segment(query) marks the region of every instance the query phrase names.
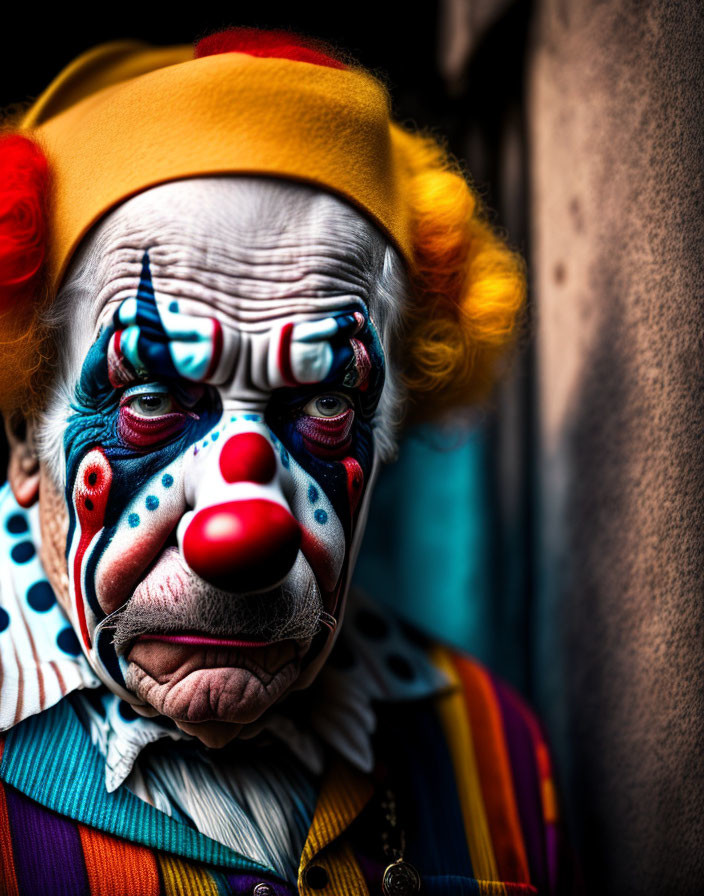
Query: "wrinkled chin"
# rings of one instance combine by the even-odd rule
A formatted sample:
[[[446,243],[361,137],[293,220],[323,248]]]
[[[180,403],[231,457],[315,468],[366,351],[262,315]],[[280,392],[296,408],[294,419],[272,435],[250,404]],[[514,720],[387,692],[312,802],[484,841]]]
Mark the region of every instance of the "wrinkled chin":
[[[300,673],[301,658],[308,646],[289,640],[262,647],[239,648],[183,645],[144,639],[134,644],[127,656],[129,663],[126,679],[127,687],[159,713],[179,722],[195,727],[208,722],[218,722],[236,726],[247,725],[257,720],[292,687]]]
[[[313,637],[319,629],[324,606],[315,578],[302,553],[282,584],[275,589],[258,594],[239,594],[220,591],[197,577],[184,562],[176,548],[168,547],[160,554],[123,608],[112,617],[115,650],[127,659],[129,665],[125,677],[127,688],[156,712],[172,719],[184,730],[199,737],[210,746],[221,745],[239,734],[241,728],[252,724],[294,687]]]

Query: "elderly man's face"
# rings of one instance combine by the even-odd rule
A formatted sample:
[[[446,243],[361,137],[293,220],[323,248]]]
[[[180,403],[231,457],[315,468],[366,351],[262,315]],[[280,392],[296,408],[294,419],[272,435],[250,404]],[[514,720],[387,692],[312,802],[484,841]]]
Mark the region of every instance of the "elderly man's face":
[[[65,363],[76,368],[63,397],[55,402],[43,435],[46,446],[60,435],[68,524],[65,549],[69,587],[66,604],[87,657],[109,685],[213,743],[212,723],[226,723],[229,738],[292,689],[308,682],[331,642],[330,630],[341,611],[361,506],[375,467],[374,419],[384,383],[384,353],[374,319],[373,295],[386,250],[385,241],[351,209],[314,190],[266,181],[219,178],[174,183],[155,188],[124,204],[93,232],[75,288],[75,308]],[[39,506],[48,533],[56,508]]]

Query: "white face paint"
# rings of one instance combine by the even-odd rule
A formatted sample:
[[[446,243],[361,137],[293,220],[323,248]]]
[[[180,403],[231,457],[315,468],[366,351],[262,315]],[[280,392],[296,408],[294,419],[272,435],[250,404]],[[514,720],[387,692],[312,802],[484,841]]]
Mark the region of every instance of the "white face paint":
[[[113,689],[175,719],[189,731],[213,720],[239,726],[253,721],[289,691],[310,682],[333,644],[330,630],[340,616],[381,446],[389,451],[394,380],[384,377],[384,353],[403,298],[388,289],[399,267],[393,251],[371,225],[341,201],[310,188],[263,179],[215,178],[165,184],[126,202],[93,230],[59,304],[71,302],[74,324],[64,347],[65,385],[50,412],[42,441],[65,485],[71,523],[67,548],[73,620],[91,664]],[[59,422],[65,431],[60,446],[54,432]]]

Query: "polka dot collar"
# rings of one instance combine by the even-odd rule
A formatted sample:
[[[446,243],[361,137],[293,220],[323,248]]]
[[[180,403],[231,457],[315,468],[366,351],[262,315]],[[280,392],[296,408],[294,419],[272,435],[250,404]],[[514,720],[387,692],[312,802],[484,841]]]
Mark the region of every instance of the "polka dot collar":
[[[9,558],[9,562],[0,563],[0,660],[3,672],[0,688],[0,730],[6,730],[26,718],[52,706],[68,694],[80,688],[98,688],[101,683],[84,657],[73,629],[59,605],[47,580],[38,557],[37,546],[39,542],[38,511],[36,507],[28,511],[18,506],[7,484],[0,491],[0,556]]]

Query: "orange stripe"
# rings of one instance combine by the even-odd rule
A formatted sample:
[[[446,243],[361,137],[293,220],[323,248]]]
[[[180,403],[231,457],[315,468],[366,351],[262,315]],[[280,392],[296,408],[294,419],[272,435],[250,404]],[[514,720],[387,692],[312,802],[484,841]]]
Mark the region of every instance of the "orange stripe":
[[[84,855],[91,896],[159,896],[160,888],[158,872],[155,857],[149,849],[106,834],[98,830],[79,824],[78,828]]]
[[[323,854],[318,856],[313,864],[324,869],[328,875],[328,883],[324,890],[336,896],[369,896],[369,888],[349,842],[340,841]],[[299,879],[298,890],[299,896],[318,896],[323,891],[311,887],[306,881],[306,875],[304,872]],[[374,893],[378,892],[375,888]]]
[[[455,666],[462,682],[467,707],[471,720],[472,729],[476,734],[474,742],[484,802],[501,879],[521,883],[530,883],[530,874],[513,785],[510,761],[500,711],[489,676],[481,666],[461,657],[455,657]]]
[[[10,828],[6,802],[4,784],[0,781],[0,893],[4,896],[19,896],[12,846]],[[5,740],[3,736],[0,740],[0,761],[4,750]]]
[[[305,869],[312,859],[342,834],[360,814],[372,796],[373,788],[369,776],[359,772],[341,759],[337,759],[332,764],[323,781],[310,829],[302,853],[299,869],[299,882]]]

